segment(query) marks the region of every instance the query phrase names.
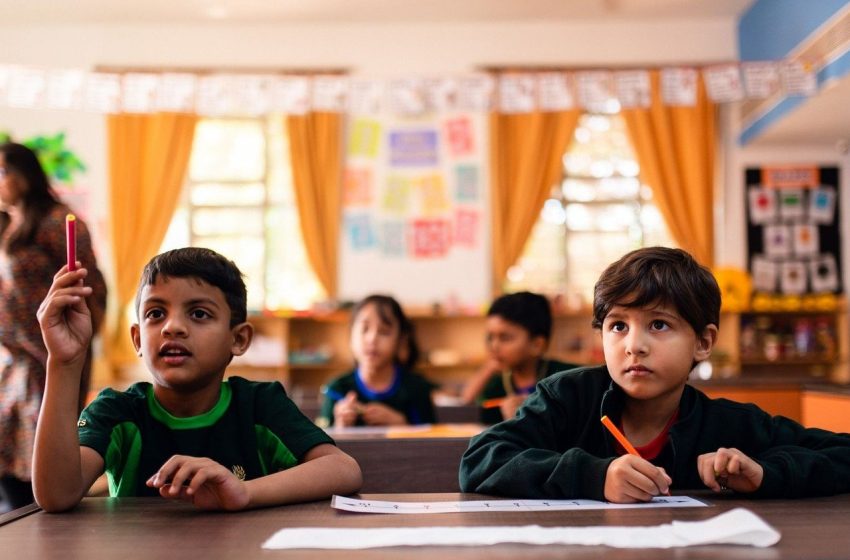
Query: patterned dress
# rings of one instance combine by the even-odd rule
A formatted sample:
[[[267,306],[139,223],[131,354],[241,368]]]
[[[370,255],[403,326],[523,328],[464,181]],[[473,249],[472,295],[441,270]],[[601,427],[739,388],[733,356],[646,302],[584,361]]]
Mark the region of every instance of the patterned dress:
[[[65,230],[65,217],[70,209],[58,204],[41,221],[37,230],[34,244],[9,251],[2,248],[11,231],[9,226],[0,245],[0,476],[10,476],[26,481],[31,480],[31,460],[36,423],[45,385],[45,367],[47,354],[41,335],[36,313],[50,286],[54,275],[66,261]],[[88,230],[83,222],[77,219],[77,259],[89,272],[85,283],[93,288],[93,294],[87,301],[90,307],[97,306],[96,317],[102,317],[106,299],[106,287],[102,276],[97,267]],[[85,369],[81,390],[87,391],[89,367]]]

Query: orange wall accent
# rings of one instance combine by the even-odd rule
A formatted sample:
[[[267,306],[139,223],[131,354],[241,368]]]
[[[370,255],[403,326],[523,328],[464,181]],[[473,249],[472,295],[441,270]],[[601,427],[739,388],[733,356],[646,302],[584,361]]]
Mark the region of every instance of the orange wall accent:
[[[816,427],[838,432],[850,433],[850,395],[838,395],[807,391],[802,394],[802,411],[804,423],[808,427]]]
[[[763,389],[732,387],[697,387],[711,398],[724,398],[743,403],[753,403],[772,415],[781,415],[800,422],[803,417],[801,409],[801,390],[792,388],[784,389]]]

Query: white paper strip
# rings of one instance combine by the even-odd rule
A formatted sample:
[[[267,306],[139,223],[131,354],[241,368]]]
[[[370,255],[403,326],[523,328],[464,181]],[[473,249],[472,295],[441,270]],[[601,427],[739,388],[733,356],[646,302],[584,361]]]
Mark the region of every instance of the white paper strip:
[[[128,73],[123,76],[122,85],[122,111],[129,113],[148,113],[155,110],[155,101],[159,85],[160,77],[156,74]]]
[[[648,108],[651,104],[651,89],[649,73],[643,70],[632,70],[630,71],[619,71],[615,73],[615,86],[618,99],[622,108]]]
[[[779,72],[775,62],[745,62],[741,64],[744,85],[748,96],[752,98],[765,98],[769,97],[778,91],[780,84]]]
[[[576,73],[576,88],[578,101],[580,106],[590,111],[598,111],[605,112],[610,102],[615,99],[612,73],[608,71],[583,71]]]
[[[536,104],[536,90],[537,84],[534,76],[529,74],[502,74],[499,79],[499,106],[502,112],[507,113],[524,113],[534,111]]]
[[[458,78],[457,110],[461,111],[478,112],[489,111],[493,105],[493,98],[495,90],[495,80],[491,75],[474,75]]]
[[[174,112],[190,112],[194,111],[195,103],[195,94],[197,87],[197,78],[194,74],[172,73],[165,73],[161,77],[159,89],[155,103],[157,111]]]
[[[349,83],[348,100],[347,109],[349,113],[357,115],[375,115],[380,113],[383,105],[384,88],[382,82],[378,80],[353,80]]]
[[[737,64],[727,64],[723,65],[718,65],[705,68],[702,73],[708,97],[715,103],[720,103],[737,101],[743,99],[744,93],[740,70]]]
[[[585,499],[567,500],[485,500],[426,502],[398,502],[354,499],[335,495],[331,502],[331,508],[364,513],[379,513],[402,514],[483,512],[502,511],[551,511],[613,509],[630,509],[684,507],[706,507],[706,504],[696,499],[685,496],[658,497],[647,503],[619,504]]]
[[[348,85],[347,78],[336,76],[317,76],[313,80],[312,108],[316,111],[339,112],[344,112],[346,108],[346,101]]]
[[[786,94],[791,95],[811,96],[816,94],[818,89],[817,77],[814,68],[812,64],[800,61],[786,61],[781,64],[780,70],[783,88]]]
[[[47,91],[45,97],[45,107],[52,109],[63,109],[68,110],[81,109],[83,101],[83,90],[87,73],[81,70],[53,70],[48,73]]]
[[[304,114],[309,110],[310,104],[310,81],[307,77],[299,76],[273,79],[270,88],[270,108],[272,111],[290,114]]]
[[[373,528],[292,528],[279,530],[261,546],[266,549],[341,549],[354,550],[398,546],[467,546],[512,543],[539,545],[603,545],[618,548],[667,548],[714,544],[730,544],[763,547],[772,546],[780,540],[781,534],[755,514],[743,508],[738,508],[703,521],[689,522],[674,521],[669,524],[644,527],[602,526],[579,527],[497,526],[474,527],[470,526],[437,527]]]
[[[18,67],[12,71],[9,79],[7,95],[7,102],[10,107],[31,108],[35,107],[40,104],[46,87],[46,76],[43,70],[24,67]]]
[[[458,85],[456,80],[449,77],[443,78],[433,78],[424,80],[423,85],[424,96],[427,110],[435,112],[451,112],[455,110],[457,101],[458,91]]]
[[[696,103],[697,87],[697,79],[698,75],[695,69],[691,68],[665,68],[661,70],[661,80],[662,100],[667,104],[673,106],[694,106]]]
[[[572,109],[575,105],[574,97],[572,89],[572,76],[563,72],[546,72],[537,75],[539,92],[538,101],[538,106],[541,111],[559,111]]]
[[[83,103],[84,109],[88,111],[102,113],[115,113],[119,112],[121,92],[120,76],[116,74],[98,73],[89,73],[86,80]]]
[[[396,114],[407,115],[421,115],[426,109],[422,80],[414,78],[407,79],[398,79],[390,81],[387,87],[387,102],[389,111]]]

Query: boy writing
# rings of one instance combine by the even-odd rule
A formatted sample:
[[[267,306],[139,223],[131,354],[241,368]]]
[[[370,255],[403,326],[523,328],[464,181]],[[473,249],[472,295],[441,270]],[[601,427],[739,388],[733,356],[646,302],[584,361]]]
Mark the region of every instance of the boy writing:
[[[694,364],[707,359],[716,340],[721,296],[712,274],[683,251],[657,247],[633,251],[606,268],[594,289],[593,327],[600,329],[606,365],[575,370],[544,379],[513,420],[499,424],[473,439],[461,462],[460,481],[462,491],[536,498],[586,498],[624,503],[646,501],[673,488],[728,490],[760,497],[798,497],[850,492],[850,435],[806,428],[784,417],[772,417],[754,405],[710,398],[685,383]],[[599,420],[604,414],[614,421],[641,456],[626,453]]]
[[[481,423],[493,424],[514,416],[518,408],[533,391],[538,381],[548,376],[578,366],[543,357],[551,335],[552,321],[551,307],[544,296],[529,292],[519,292],[501,296],[492,302],[487,314],[486,327],[486,345],[489,358],[482,368],[464,387],[461,398],[467,403],[479,402]]]
[[[230,261],[208,249],[183,248],[156,256],[144,267],[135,305],[139,322],[131,327],[132,342],[153,376],[153,383],[137,383],[122,393],[106,388],[76,421],[76,391],[92,331],[90,313],[84,301],[92,289],[82,284],[87,270],[61,268],[37,314],[48,352],[46,388],[37,427],[33,460],[33,478],[35,498],[45,511],[63,511],[75,506],[100,474],[106,471],[112,496],[154,495],[188,501],[201,509],[236,510],[323,498],[334,493],[354,493],[361,485],[361,472],[355,461],[333,445],[333,441],[298,411],[279,383],[254,383],[234,376],[223,383],[224,372],[232,357],[246,352],[254,333],[246,318],[246,289],[239,269]]]

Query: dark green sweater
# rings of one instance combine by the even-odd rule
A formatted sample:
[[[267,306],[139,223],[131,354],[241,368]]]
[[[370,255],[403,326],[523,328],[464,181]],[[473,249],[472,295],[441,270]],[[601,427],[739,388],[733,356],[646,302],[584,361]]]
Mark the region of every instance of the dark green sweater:
[[[542,380],[514,418],[496,425],[472,439],[460,465],[460,484],[462,491],[523,498],[575,498],[604,499],[604,484],[608,466],[617,456],[613,438],[601,424],[600,417],[606,414],[616,422],[620,417],[626,394],[611,380],[606,367],[573,369]],[[812,428],[808,429],[785,417],[772,417],[754,405],[738,403],[724,399],[712,399],[687,384],[681,398],[678,421],[671,427],[667,444],[653,463],[664,468],[673,479],[673,490],[705,488],[697,471],[697,456],[725,447],[738,449],[760,463],[764,469],[763,485],[751,496],[785,498],[825,495],[850,492],[850,436]]]

